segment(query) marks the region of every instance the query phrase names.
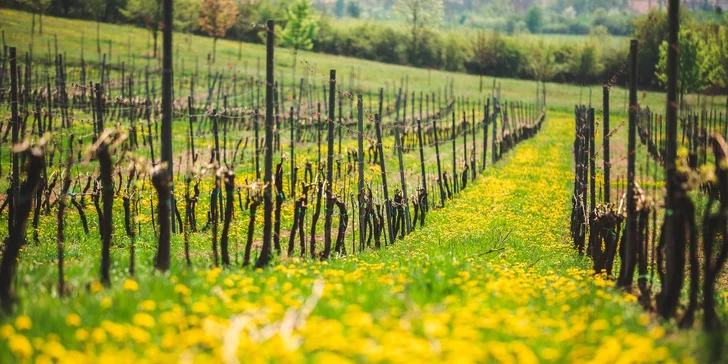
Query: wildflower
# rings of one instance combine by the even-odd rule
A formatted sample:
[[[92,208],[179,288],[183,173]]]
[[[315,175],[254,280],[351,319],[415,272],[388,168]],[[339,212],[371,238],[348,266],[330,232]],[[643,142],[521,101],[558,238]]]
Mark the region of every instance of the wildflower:
[[[59,342],[55,341],[48,341],[43,347],[43,351],[49,356],[53,358],[60,358],[64,356],[66,352],[66,349]]]
[[[76,314],[75,313],[71,313],[66,316],[66,317],[65,321],[67,325],[72,327],[76,327],[80,326],[81,321],[80,317]]]
[[[142,312],[135,314],[132,319],[133,324],[140,327],[147,328],[151,328],[155,325],[155,321],[153,317],[150,315],[146,313]]]
[[[609,324],[606,320],[602,319],[598,319],[591,323],[590,329],[593,331],[602,331],[608,328]]]
[[[559,352],[557,349],[551,348],[545,348],[540,353],[542,358],[548,361],[553,361],[557,360],[560,356]]]
[[[108,297],[103,297],[100,303],[102,307],[106,309],[110,308],[112,304],[112,300]]]
[[[639,315],[638,319],[638,323],[643,326],[647,325],[649,322],[649,317],[647,314],[643,313]]]
[[[22,359],[26,359],[30,358],[33,352],[33,349],[29,340],[25,336],[17,334],[18,335],[12,335],[8,341],[8,345],[12,353],[18,358]]]
[[[192,312],[200,314],[207,314],[209,311],[209,307],[206,303],[202,302],[195,302],[192,306]]]
[[[154,301],[150,300],[145,300],[140,303],[140,308],[144,311],[152,311],[156,309],[156,304]]]
[[[107,339],[107,337],[106,333],[103,329],[99,328],[94,328],[91,334],[91,337],[94,342],[98,344],[104,343]]]
[[[665,329],[661,326],[655,326],[654,328],[649,331],[649,336],[654,339],[656,340],[661,338],[664,337],[665,333]]]
[[[28,330],[32,328],[32,321],[29,317],[25,315],[21,315],[16,318],[15,322],[15,326],[18,331]]]
[[[137,282],[131,279],[128,279],[124,281],[122,286],[125,291],[130,291],[134,292],[139,290],[138,289],[139,287]]]
[[[190,294],[190,289],[186,286],[183,284],[176,284],[175,287],[175,293],[179,294],[180,295],[186,296]]]
[[[15,333],[15,331],[12,325],[8,324],[3,324],[5,325],[0,326],[0,339],[8,338]]]
[[[148,343],[151,339],[151,334],[147,331],[143,329],[139,328],[132,328],[130,331],[130,335],[132,339],[138,343]]]
[[[637,302],[638,298],[634,295],[632,294],[626,293],[624,297],[625,302],[630,303],[632,303]]]
[[[78,328],[75,333],[75,337],[77,341],[84,341],[88,339],[89,335],[89,334],[88,330],[82,328]]]
[[[101,282],[97,281],[92,281],[89,287],[91,293],[95,293],[94,294],[102,291],[104,287],[103,286]]]

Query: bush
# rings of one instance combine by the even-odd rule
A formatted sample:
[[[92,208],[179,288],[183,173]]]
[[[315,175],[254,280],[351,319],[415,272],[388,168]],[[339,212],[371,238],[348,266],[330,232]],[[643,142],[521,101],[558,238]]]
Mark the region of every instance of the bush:
[[[505,38],[497,33],[481,33],[472,43],[473,54],[469,61],[465,62],[465,67],[470,73],[481,74],[485,74],[498,77],[506,77],[517,78],[525,76],[525,69],[527,62],[527,57],[519,43],[511,39]]]
[[[602,78],[605,80],[614,80],[619,85],[625,85],[628,79],[627,70],[629,51],[629,45],[627,41],[615,45],[602,52],[601,59],[604,69]]]
[[[466,61],[472,57],[472,53],[468,43],[464,40],[465,38],[454,33],[449,33],[445,40],[443,63],[443,68],[448,71],[464,71]]]
[[[568,34],[581,35],[587,35],[591,29],[589,25],[581,23],[577,21],[576,22],[570,23],[568,26]]]
[[[542,30],[542,33],[547,34],[568,34],[569,32],[569,28],[568,24],[561,22],[557,23],[546,24]]]
[[[599,8],[594,11],[592,18],[592,24],[591,22],[592,27],[601,26],[605,26],[608,20],[608,14],[605,8]]]
[[[401,32],[382,27],[378,29],[378,36],[376,36],[372,45],[373,46],[373,50],[377,56],[377,60],[385,63],[398,64],[402,64],[406,63],[406,51],[407,37]]]
[[[610,34],[615,35],[623,36],[630,35],[632,31],[631,22],[629,16],[612,16],[607,18],[604,24],[609,31]]]

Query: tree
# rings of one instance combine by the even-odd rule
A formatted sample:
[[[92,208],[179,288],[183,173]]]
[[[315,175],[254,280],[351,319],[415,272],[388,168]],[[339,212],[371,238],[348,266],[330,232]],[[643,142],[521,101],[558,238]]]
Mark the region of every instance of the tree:
[[[554,78],[561,69],[560,65],[556,61],[553,46],[545,44],[543,40],[541,40],[536,44],[534,45],[530,52],[530,56],[528,59],[528,71],[536,81],[539,81],[544,83]]]
[[[127,20],[139,26],[145,27],[151,34],[153,38],[153,58],[157,58],[157,46],[158,34],[162,18],[162,4],[161,0],[128,0],[126,8],[120,10],[122,14]]]
[[[230,0],[203,0],[200,4],[200,15],[199,22],[201,30],[213,38],[213,49],[212,62],[215,63],[216,49],[216,43],[218,39],[224,37],[229,29],[235,24],[239,13],[236,5]]]
[[[528,71],[537,82],[536,95],[536,99],[540,101],[538,84],[541,82],[541,93],[545,96],[543,101],[545,104],[546,87],[546,83],[554,78],[562,70],[562,65],[557,62],[553,46],[545,44],[543,39],[533,46],[529,54],[527,67]]]
[[[174,30],[184,33],[192,33],[198,29],[199,17],[199,8],[197,0],[175,0],[174,5]]]
[[[609,15],[606,9],[602,8],[598,8],[593,12],[591,25],[593,26],[591,27],[602,26],[606,26],[607,23],[609,18]]]
[[[350,17],[358,19],[361,15],[361,9],[357,1],[349,1],[347,9],[347,11]]]
[[[582,44],[574,46],[571,50],[571,53],[566,66],[567,70],[572,76],[577,84],[582,85],[595,79],[603,71],[603,66],[600,61],[599,47],[594,41],[587,41]]]
[[[536,34],[541,33],[542,29],[543,29],[544,17],[543,11],[541,7],[537,5],[532,5],[529,9],[526,15],[525,21],[527,27],[531,33]]]
[[[409,31],[411,35],[411,39],[409,57],[409,62],[413,65],[418,65],[419,47],[423,33],[427,30],[437,28],[442,21],[443,15],[443,0],[399,0],[394,4],[394,9],[404,17],[409,27]]]
[[[707,41],[704,44],[706,51],[709,55],[707,62],[702,62],[705,64],[709,79],[712,84],[725,88],[728,87],[728,27],[724,25],[719,28],[718,32]]]
[[[678,35],[679,52],[678,77],[678,87],[682,100],[682,95],[701,91],[709,84],[710,78],[710,74],[705,65],[713,63],[709,61],[710,55],[704,43],[696,33],[688,29],[682,28]],[[664,41],[661,45],[659,51],[659,61],[656,67],[656,76],[661,85],[666,87],[667,83],[667,75],[665,71],[667,67],[668,42]]]
[[[284,29],[281,33],[281,39],[284,46],[294,50],[293,76],[295,80],[295,72],[297,64],[297,55],[299,50],[311,50],[313,47],[313,40],[317,37],[319,28],[318,29],[317,18],[311,6],[310,0],[299,0],[290,7],[288,11],[286,25]]]
[[[22,0],[22,3],[32,10],[33,14],[33,30],[34,28],[35,14],[37,13],[39,17],[39,35],[42,36],[43,26],[42,18],[49,8],[52,4],[52,0]]]
[[[336,0],[335,7],[335,16],[338,18],[343,18],[345,15],[346,5],[345,0]]]
[[[667,14],[663,11],[654,8],[644,17],[636,18],[633,23],[634,36],[639,42],[640,47],[638,61],[638,81],[640,85],[651,87],[658,86],[654,77],[659,58],[659,49],[661,44],[667,40],[668,29],[667,18]],[[681,26],[689,26],[691,21],[690,14],[682,5],[680,11],[680,22]]]
[[[97,48],[96,50],[98,54],[100,60],[101,54],[100,27],[101,22],[106,13],[106,9],[107,5],[105,0],[86,0],[84,3],[85,6],[84,11],[90,13],[96,22],[96,32]]]

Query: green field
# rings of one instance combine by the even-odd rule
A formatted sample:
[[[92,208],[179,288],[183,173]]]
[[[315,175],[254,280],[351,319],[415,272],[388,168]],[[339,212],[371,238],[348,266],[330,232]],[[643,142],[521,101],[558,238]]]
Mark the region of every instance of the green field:
[[[137,218],[144,227],[136,242],[136,275],[128,275],[130,239],[124,234],[121,201],[115,201],[111,287],[104,287],[98,280],[100,243],[94,206],[87,200],[90,234],[84,234],[74,209],[69,208],[66,219],[65,270],[68,294],[58,297],[55,214],[41,216],[38,243],[29,239],[21,254],[15,287],[19,302],[13,315],[0,316],[0,363],[27,362],[221,362],[435,362],[573,363],[595,362],[704,362],[705,337],[696,330],[679,331],[673,321],[663,321],[640,307],[636,296],[616,289],[612,279],[590,272],[591,263],[572,249],[569,231],[573,178],[574,105],[587,102],[592,89],[594,106],[600,104],[602,86],[582,87],[548,83],[546,121],[539,135],[522,143],[493,166],[488,156],[487,168],[459,194],[428,214],[427,223],[393,244],[323,261],[280,255],[269,268],[256,270],[240,265],[250,212],[236,210],[230,234],[233,265],[224,269],[212,267],[209,229],[190,235],[192,266],[185,265],[182,235],[173,235],[171,271],[163,274],[152,269],[157,242],[148,211],[155,202],[148,181],[142,181],[144,210]],[[486,76],[482,94],[478,76],[417,69],[301,51],[296,77],[306,74],[312,84],[328,84],[328,69],[339,69],[341,89],[355,89],[365,94],[386,87],[391,95],[406,76],[410,92],[438,92],[451,81],[456,95],[475,102],[491,95],[492,78]],[[83,52],[86,62],[96,63],[95,23],[47,17],[44,21],[44,37],[35,36],[34,57],[40,63],[57,37],[58,48],[74,68],[81,59],[80,29],[86,29]],[[102,52],[108,52],[108,40],[112,42],[112,62],[156,66],[157,60],[149,60],[149,33],[140,28],[101,24]],[[220,40],[216,64],[210,70],[256,77],[258,61],[266,55],[263,46]],[[189,78],[198,59],[201,71],[207,72],[205,58],[213,43],[209,38],[176,34],[175,76]],[[612,108],[614,175],[625,174],[624,89],[614,88]],[[30,14],[0,8],[0,23],[7,44],[17,46],[22,54],[30,41]],[[203,174],[213,144],[211,134],[203,133],[195,142],[203,160],[195,168],[201,181],[200,220],[211,204],[208,197],[214,183],[212,173]],[[500,78],[502,100],[536,102],[535,82]],[[455,159],[449,141],[440,147],[445,170],[463,168],[462,153],[470,147],[457,138]],[[383,139],[391,189],[399,187],[393,135]],[[279,80],[293,80],[291,51],[277,48],[276,73]],[[407,185],[418,185],[419,155],[412,149],[403,155]],[[185,156],[187,124],[184,116],[174,122],[175,158]],[[254,171],[250,153],[233,168],[239,186],[253,180]],[[79,111],[70,130],[59,131],[88,134],[83,143],[91,142],[90,115]],[[316,144],[309,141],[297,144],[296,165],[316,160]],[[283,204],[281,242],[287,246],[294,204],[288,197]],[[645,92],[641,105],[664,105],[664,93]],[[281,153],[274,154],[274,164],[281,160],[292,142],[285,127],[281,133]],[[722,320],[728,319],[728,295],[723,289],[717,302]],[[74,166],[74,178],[94,172],[97,162]],[[378,187],[379,166],[367,164],[366,180]],[[434,149],[428,145],[425,158],[428,174],[435,170]],[[341,149],[355,148],[356,140],[347,130]],[[250,129],[230,134],[230,141],[251,136]],[[475,151],[481,151],[483,131],[477,129]],[[355,181],[344,176],[343,191],[351,191]],[[262,217],[256,221],[255,242],[260,242]],[[184,183],[178,178],[175,193],[181,202]],[[189,91],[176,89],[175,96],[183,101]],[[643,147],[636,154],[642,160],[646,158]],[[198,98],[205,85],[196,85]],[[7,117],[8,111],[3,105],[0,116]],[[148,159],[147,150],[135,152]],[[3,167],[10,157],[3,152]],[[323,213],[318,224],[322,235]]]

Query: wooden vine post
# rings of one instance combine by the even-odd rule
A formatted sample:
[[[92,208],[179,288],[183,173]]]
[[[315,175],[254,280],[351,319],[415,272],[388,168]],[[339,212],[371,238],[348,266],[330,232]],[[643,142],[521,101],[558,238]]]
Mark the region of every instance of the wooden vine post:
[[[14,300],[12,292],[12,287],[16,271],[19,253],[23,243],[26,232],[27,222],[32,206],[32,195],[37,186],[40,181],[41,175],[45,162],[43,151],[38,148],[34,148],[29,151],[29,158],[26,167],[27,176],[25,181],[19,188],[18,194],[24,199],[17,199],[15,224],[11,230],[7,239],[3,255],[0,261],[0,303],[6,314],[11,313]]]
[[[626,204],[627,214],[625,242],[620,248],[623,262],[618,279],[618,286],[628,291],[631,290],[636,262],[637,247],[639,243],[637,233],[637,210],[635,198],[635,162],[636,140],[636,122],[638,110],[637,99],[637,56],[638,44],[637,40],[630,41],[629,98],[628,153]]]
[[[424,156],[423,143],[422,127],[420,118],[417,119],[418,137],[419,153],[421,169],[421,178],[422,188],[424,191],[424,200],[420,203],[424,203],[425,208],[422,211],[423,215],[427,209],[428,203],[427,182],[425,164]],[[425,219],[423,218],[420,220],[422,221],[421,226],[424,226]]]
[[[391,207],[388,190],[387,183],[386,169],[383,152],[382,137],[380,114],[375,114],[375,124],[378,150],[381,173],[383,193],[384,199],[386,224],[387,223],[388,236],[390,243],[393,243],[393,237],[391,215]],[[380,89],[380,100],[382,93],[382,89]]]
[[[336,70],[331,70],[329,80],[329,100],[328,105],[329,109],[327,121],[328,128],[327,141],[327,168],[325,188],[326,195],[325,202],[324,249],[322,259],[328,259],[331,251],[331,240],[332,218],[333,209],[329,202],[333,197],[333,175],[334,153],[334,135],[335,131],[334,126],[335,119],[336,85]]]
[[[483,129],[484,132],[483,137],[483,141],[482,170],[484,171],[486,167],[487,163],[488,128],[489,118],[490,103],[490,99],[488,98],[484,106]]]
[[[441,200],[441,207],[444,208],[445,204],[445,194],[443,184],[443,177],[439,149],[439,140],[438,136],[439,132],[437,128],[437,118],[433,118],[432,133],[433,131],[434,139],[436,156],[437,168],[437,182],[439,189]]]
[[[679,179],[676,166],[677,148],[677,139],[678,75],[679,53],[678,37],[679,31],[679,12],[680,2],[676,0],[670,0],[668,7],[668,20],[667,75],[666,146],[666,192],[665,208],[667,212],[665,216],[664,228],[660,245],[665,248],[666,256],[664,278],[661,273],[662,289],[658,297],[657,311],[662,317],[667,319],[673,316],[678,306],[684,280],[684,276],[686,236],[686,211],[684,211],[684,201],[687,197]],[[658,257],[658,266],[662,263]]]
[[[18,109],[18,78],[16,51],[16,47],[10,47],[9,51],[10,63],[10,68],[11,90],[10,94],[11,104],[11,118],[12,140],[13,146],[18,144],[19,140],[19,125],[20,121]],[[16,212],[15,208],[18,200],[19,188],[19,159],[17,153],[13,153],[12,160],[11,193],[9,197],[8,231],[12,231],[16,218]]]
[[[492,136],[492,159],[491,161],[493,165],[497,162],[498,158],[497,149],[498,151],[497,140],[497,123],[498,115],[500,110],[500,106],[497,99],[494,96],[493,101],[493,108],[492,131],[493,135]]]
[[[401,88],[396,103],[396,115],[394,128],[395,132],[395,147],[397,151],[399,165],[399,169],[402,191],[403,195],[404,209],[405,217],[404,215],[406,229],[405,234],[409,233],[411,231],[408,198],[402,153],[403,146],[400,137],[400,128],[404,129],[404,121],[399,120],[399,112],[402,93],[401,92]]]
[[[172,103],[173,71],[172,35],[173,21],[173,0],[164,0],[163,9],[163,50],[162,73],[162,111],[161,134],[161,162],[166,169],[166,173],[156,172],[152,178],[166,178],[166,181],[156,181],[155,186],[159,195],[158,215],[160,231],[155,268],[163,272],[168,270],[170,265],[171,233],[175,232],[175,220],[172,215],[176,204],[174,200],[173,185],[174,177],[172,143],[172,119],[173,107]]]
[[[102,248],[101,273],[101,281],[106,287],[110,286],[110,255],[112,232],[113,227],[112,220],[114,191],[113,178],[112,179],[113,168],[110,155],[108,142],[105,140],[101,140],[96,150],[96,155],[100,164],[100,172],[102,192],[103,211],[101,220]],[[106,138],[104,133],[101,138]],[[101,87],[98,83],[96,87]]]
[[[609,204],[611,200],[610,171],[611,167],[610,158],[610,134],[609,105],[610,84],[605,84],[603,88],[603,113],[602,117],[603,127],[603,175],[604,181],[603,200],[605,204]]]
[[[267,48],[266,65],[266,106],[265,129],[265,146],[264,169],[264,220],[263,239],[261,252],[256,263],[255,268],[262,268],[268,265],[271,256],[272,232],[272,221],[273,205],[272,194],[273,182],[272,178],[273,158],[273,138],[274,118],[273,111],[274,67],[275,24],[273,20],[268,20],[266,24],[266,44]]]
[[[155,268],[163,272],[168,270],[170,266],[170,234],[171,230],[170,223],[175,220],[170,218],[171,214],[171,187],[169,173],[167,169],[162,165],[158,165],[152,172],[152,183],[158,195],[157,213],[158,223],[160,228],[159,233],[159,238],[157,251],[155,259]]]
[[[357,153],[358,163],[358,185],[359,207],[359,239],[360,251],[364,246],[366,228],[364,224],[364,216],[367,206],[365,206],[365,201],[364,194],[365,196],[364,175],[364,152],[363,141],[364,137],[363,120],[363,99],[362,94],[358,94],[357,99],[357,123],[358,131],[357,135],[358,147]]]

